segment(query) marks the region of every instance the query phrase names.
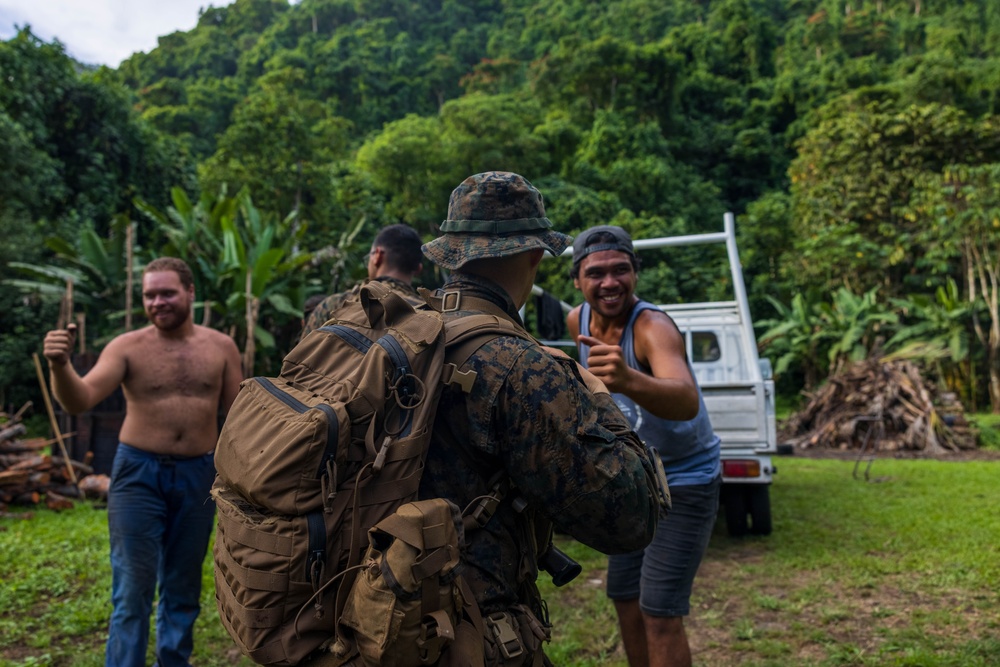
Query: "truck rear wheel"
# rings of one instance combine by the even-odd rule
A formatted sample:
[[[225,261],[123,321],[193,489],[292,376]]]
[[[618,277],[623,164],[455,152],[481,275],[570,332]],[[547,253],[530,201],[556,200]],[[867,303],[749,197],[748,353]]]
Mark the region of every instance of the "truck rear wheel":
[[[770,535],[772,531],[772,523],[769,496],[769,487],[765,485],[738,484],[723,486],[721,499],[724,509],[728,533],[733,537],[743,537],[748,534],[757,535]]]
[[[769,485],[751,485],[746,490],[747,501],[751,522],[750,533],[756,535],[770,535],[772,531],[772,522],[769,495]]]
[[[721,501],[723,505],[728,534],[733,537],[744,537],[748,532],[748,516],[746,500],[742,485],[726,485],[722,487]]]

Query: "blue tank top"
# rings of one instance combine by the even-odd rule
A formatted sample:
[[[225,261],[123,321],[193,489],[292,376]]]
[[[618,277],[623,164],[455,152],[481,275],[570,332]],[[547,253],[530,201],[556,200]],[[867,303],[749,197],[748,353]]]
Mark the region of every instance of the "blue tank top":
[[[678,421],[663,419],[654,415],[623,394],[613,393],[613,398],[642,440],[657,450],[663,462],[669,485],[680,486],[710,483],[721,472],[720,441],[713,431],[699,386],[699,411],[696,417],[687,421]],[[655,305],[639,300],[633,308],[619,344],[629,367],[651,375],[650,370],[638,362],[635,354],[634,339],[634,323],[641,312],[650,309],[662,312]],[[589,336],[590,305],[584,302],[580,314],[580,334]],[[581,343],[579,349],[581,364],[586,368],[590,347]]]

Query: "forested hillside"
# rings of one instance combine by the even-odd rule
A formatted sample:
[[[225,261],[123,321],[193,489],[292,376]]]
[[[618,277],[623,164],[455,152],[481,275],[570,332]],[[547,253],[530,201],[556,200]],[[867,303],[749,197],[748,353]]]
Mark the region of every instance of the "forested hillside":
[[[541,189],[556,228],[571,234],[594,224],[618,223],[639,236],[718,231],[725,211],[734,211],[754,315],[778,335],[768,336],[786,391],[821,377],[846,359],[918,341],[939,377],[970,400],[990,389],[1000,407],[1000,122],[1000,4],[991,0],[375,0],[241,0],[203,11],[194,31],[161,36],[158,49],[130,57],[117,71],[75,67],[57,45],[41,43],[26,30],[0,47],[0,152],[0,232],[20,240],[3,258],[35,265],[35,283],[46,280],[39,266],[65,266],[86,227],[107,244],[118,213],[135,223],[138,260],[167,250],[199,264],[200,296],[214,300],[215,322],[245,336],[246,299],[259,299],[258,360],[279,356],[306,293],[343,288],[378,226],[406,221],[430,239],[445,214],[449,191],[467,175],[487,169],[517,170]],[[663,301],[696,300],[725,293],[727,279],[701,253],[675,250],[668,262],[647,256],[639,288],[644,297]],[[0,344],[0,386],[18,386],[15,368],[35,345],[51,316],[53,295],[24,298],[7,290],[0,325],[23,342]],[[562,265],[547,263],[543,285],[566,301],[578,301]],[[277,281],[242,295],[245,275],[272,249],[266,279]],[[92,325],[111,335],[122,323],[95,312]],[[264,241],[260,225],[280,225],[287,239]],[[23,278],[27,269],[4,266],[2,278]],[[52,234],[66,241],[43,248],[40,240]]]

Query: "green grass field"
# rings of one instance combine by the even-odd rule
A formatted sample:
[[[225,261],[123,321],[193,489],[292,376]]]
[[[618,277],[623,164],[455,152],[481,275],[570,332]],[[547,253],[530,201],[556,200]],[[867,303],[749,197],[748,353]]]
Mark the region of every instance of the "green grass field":
[[[954,462],[882,459],[873,462],[870,481],[853,479],[854,461],[792,457],[777,459],[779,470],[772,491],[774,534],[766,538],[729,539],[721,518],[695,587],[692,614],[687,624],[697,666],[872,665],[986,667],[1000,664],[1000,486],[1000,461]],[[97,666],[103,664],[103,646],[110,609],[105,511],[82,503],[68,512],[37,511],[28,519],[0,518],[0,665]],[[547,650],[556,665],[624,667],[613,610],[603,594],[604,557],[579,544],[561,538],[560,546],[583,564],[584,574],[563,589],[542,584],[554,625],[554,640]],[[219,622],[214,606],[211,559],[205,566],[204,610],[198,625],[193,663],[198,667],[251,664],[237,652]]]

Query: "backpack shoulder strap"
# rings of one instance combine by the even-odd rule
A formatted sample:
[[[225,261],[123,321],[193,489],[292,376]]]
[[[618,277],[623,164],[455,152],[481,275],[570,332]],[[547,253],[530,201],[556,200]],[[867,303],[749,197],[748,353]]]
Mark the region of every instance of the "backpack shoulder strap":
[[[499,336],[516,337],[537,343],[536,339],[523,328],[512,321],[504,310],[493,302],[456,291],[431,292],[425,288],[420,288],[419,292],[429,306],[445,316],[444,324],[446,352],[442,382],[446,385],[457,385],[463,392],[468,393],[476,376],[474,371],[460,372],[460,368],[483,345]],[[478,311],[460,317],[448,318],[446,314],[461,310]]]

